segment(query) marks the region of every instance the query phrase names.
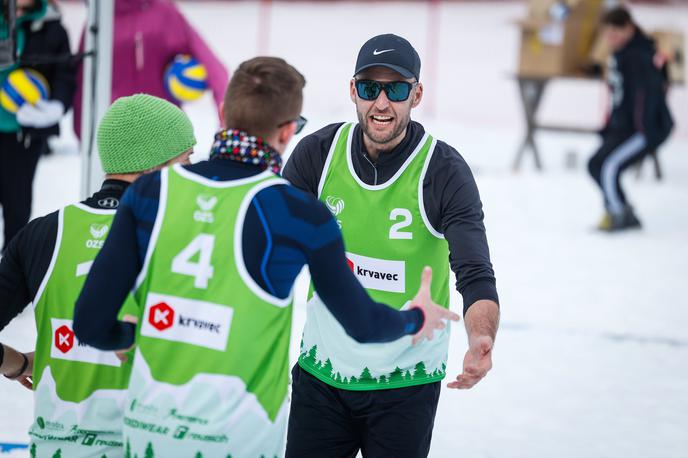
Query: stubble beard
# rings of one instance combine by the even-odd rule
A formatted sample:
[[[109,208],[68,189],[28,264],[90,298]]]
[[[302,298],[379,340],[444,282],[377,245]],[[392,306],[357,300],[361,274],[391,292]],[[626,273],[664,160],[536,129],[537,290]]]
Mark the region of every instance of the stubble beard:
[[[362,113],[357,110],[357,113],[359,124],[367,138],[377,145],[382,147],[399,137],[407,127],[410,121],[410,113],[403,118],[399,118],[395,116],[396,125],[392,132],[386,135],[376,132],[368,126],[370,122],[372,122],[370,118],[372,110],[368,113]]]

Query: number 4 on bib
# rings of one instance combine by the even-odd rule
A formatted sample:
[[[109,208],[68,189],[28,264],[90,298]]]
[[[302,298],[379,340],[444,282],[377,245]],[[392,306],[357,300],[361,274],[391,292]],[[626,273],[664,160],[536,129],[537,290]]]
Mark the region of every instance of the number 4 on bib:
[[[172,261],[172,272],[183,275],[194,277],[194,287],[201,289],[207,289],[208,285],[208,280],[212,278],[214,269],[211,263],[211,258],[215,240],[215,236],[210,234],[200,234],[194,238],[192,242],[181,251]],[[197,262],[191,260],[199,253]]]

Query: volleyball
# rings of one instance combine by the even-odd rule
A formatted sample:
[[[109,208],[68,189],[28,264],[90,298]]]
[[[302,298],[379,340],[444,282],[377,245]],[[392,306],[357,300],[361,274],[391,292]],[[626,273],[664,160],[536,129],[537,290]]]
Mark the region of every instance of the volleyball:
[[[40,100],[48,97],[49,90],[47,81],[41,74],[36,71],[31,69],[19,68],[10,72],[6,80],[4,81],[0,90],[0,105],[6,110],[11,113],[16,113],[23,104],[28,103],[34,105]]]
[[[165,71],[164,78],[165,86],[171,97],[179,103],[189,102],[200,98],[207,88],[207,72],[205,66],[189,55],[177,55]]]

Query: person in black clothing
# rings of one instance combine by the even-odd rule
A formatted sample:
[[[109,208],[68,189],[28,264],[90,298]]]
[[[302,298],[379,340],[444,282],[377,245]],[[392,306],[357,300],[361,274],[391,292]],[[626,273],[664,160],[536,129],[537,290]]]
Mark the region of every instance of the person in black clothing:
[[[356,106],[359,123],[353,126],[345,148],[339,138],[343,123],[332,124],[304,138],[296,147],[285,167],[283,175],[295,186],[314,196],[327,201],[327,180],[353,176],[354,183],[345,185],[357,203],[369,199],[371,208],[365,209],[371,217],[382,214],[382,219],[353,227],[351,219],[342,225],[347,250],[355,239],[365,239],[376,232],[384,234],[394,218],[386,201],[376,195],[395,185],[402,176],[420,168],[416,157],[427,137],[424,127],[410,118],[411,112],[422,100],[423,86],[419,79],[420,58],[409,42],[395,35],[380,35],[369,40],[361,48],[350,88],[350,96]],[[287,457],[354,457],[360,450],[364,456],[422,457],[428,454],[444,368],[436,369],[441,374],[415,380],[409,376],[388,390],[382,382],[354,388],[325,377],[300,359],[293,371],[292,403],[287,440]],[[474,178],[467,163],[455,149],[437,140],[422,171],[419,185],[394,191],[407,197],[404,210],[414,217],[417,207],[426,219],[419,232],[408,232],[404,237],[413,240],[417,248],[408,257],[422,259],[429,242],[423,242],[424,231],[448,244],[448,260],[456,277],[456,288],[462,296],[469,348],[464,360],[464,371],[448,384],[448,388],[469,389],[480,381],[491,368],[491,354],[499,320],[498,296],[483,221],[482,205]],[[353,366],[362,353],[378,350],[345,344],[319,329],[310,334],[323,336],[317,349],[319,358],[327,358],[334,371]],[[387,367],[404,364],[388,346],[384,357],[370,356],[369,373],[384,374]],[[410,259],[394,252],[397,243],[390,234],[387,257],[403,264]],[[317,302],[310,306],[305,329],[318,329]],[[432,362],[437,347],[426,347],[420,359]],[[349,165],[327,174],[331,164],[341,164],[343,154]],[[376,294],[382,286],[368,284],[367,290]],[[375,253],[359,252],[360,258],[371,258]],[[333,342],[329,354],[320,354],[329,343]],[[330,209],[337,216],[341,210],[333,205]],[[391,261],[380,259],[375,261],[381,265]],[[348,195],[336,195],[348,202]],[[334,357],[344,362],[337,366]]]
[[[673,121],[666,102],[666,68],[657,65],[655,44],[634,22],[629,12],[623,6],[607,11],[602,20],[606,39],[613,52],[609,59],[607,76],[612,98],[612,109],[606,125],[602,131],[603,144],[588,162],[589,173],[602,190],[606,212],[598,227],[602,231],[614,231],[640,227],[640,223],[626,197],[621,185],[621,175],[628,167],[639,162],[666,140],[673,127]]]
[[[33,180],[40,155],[47,151],[47,138],[59,134],[59,121],[70,106],[76,89],[76,77],[75,68],[70,60],[70,47],[67,33],[60,21],[60,14],[44,0],[17,0],[17,34],[24,37],[18,40],[19,66],[34,69],[46,78],[49,88],[49,98],[38,102],[35,106],[30,104],[23,104],[15,115],[0,108],[0,203],[3,208],[4,232],[4,247],[29,220],[31,212]],[[0,71],[1,83],[13,68]]]

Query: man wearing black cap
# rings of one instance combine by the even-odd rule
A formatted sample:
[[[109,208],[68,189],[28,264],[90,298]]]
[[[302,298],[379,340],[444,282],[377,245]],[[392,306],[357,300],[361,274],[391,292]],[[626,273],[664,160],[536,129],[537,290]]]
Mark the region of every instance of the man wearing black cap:
[[[483,222],[482,204],[470,168],[455,149],[429,135],[419,123],[410,121],[410,112],[422,102],[423,86],[420,80],[420,58],[408,40],[390,34],[373,37],[361,47],[350,87],[350,96],[356,107],[359,124],[335,123],[303,139],[295,149],[282,174],[296,186],[321,198],[332,212],[343,232],[350,267],[371,297],[400,309],[407,307],[417,286],[417,276],[425,264],[434,270],[432,296],[436,303],[449,306],[449,265],[457,277],[456,287],[463,297],[466,326],[469,342],[462,372],[447,387],[469,389],[485,376],[491,367],[491,353],[499,319],[498,297]],[[422,457],[428,455],[441,382],[445,376],[449,336],[448,328],[435,334],[434,339],[410,348],[403,338],[387,344],[359,344],[348,337],[314,292],[310,292],[299,363],[293,369],[293,391],[287,443],[287,457],[353,457],[360,450],[364,456]]]

